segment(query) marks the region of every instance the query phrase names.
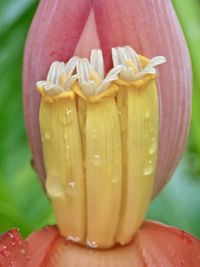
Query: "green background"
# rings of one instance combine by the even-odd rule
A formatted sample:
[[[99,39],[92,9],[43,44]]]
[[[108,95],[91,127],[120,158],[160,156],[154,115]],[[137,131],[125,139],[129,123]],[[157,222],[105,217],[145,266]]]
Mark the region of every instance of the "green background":
[[[22,89],[21,82],[23,52],[24,44],[28,29],[38,1],[34,0],[9,0],[5,1],[0,1],[0,111],[0,232],[3,232],[15,226],[19,227],[23,236],[27,236],[30,232],[47,224],[55,222],[54,220],[49,203],[42,190],[36,175],[30,167],[30,161],[31,157],[24,128],[22,104]],[[200,115],[200,55],[199,51],[200,47],[200,0],[194,0],[181,0],[174,0],[173,2],[180,20],[189,46],[193,67],[194,78],[193,97],[193,108],[192,123],[188,145],[182,161],[171,181],[157,198],[152,203],[149,211],[148,218],[155,219],[179,227],[193,234],[200,238],[200,136],[200,125],[198,115]]]

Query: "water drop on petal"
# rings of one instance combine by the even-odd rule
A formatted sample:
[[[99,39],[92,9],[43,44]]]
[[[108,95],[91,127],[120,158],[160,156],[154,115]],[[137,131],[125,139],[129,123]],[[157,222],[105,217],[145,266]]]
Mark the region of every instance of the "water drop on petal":
[[[44,137],[46,140],[50,140],[51,138],[51,137],[50,133],[46,132],[45,131]]]
[[[155,153],[157,149],[157,144],[155,138],[152,138],[152,142],[149,149],[149,154],[151,155]]]
[[[148,119],[146,120],[150,119],[151,115],[150,111],[151,110],[147,109],[145,111],[145,119]]]
[[[77,193],[77,187],[75,182],[69,182],[67,186],[67,191],[68,195],[73,196],[75,196]]]
[[[154,169],[152,162],[153,161],[149,161],[146,165],[143,172],[144,175],[147,176],[151,175],[153,173]]]
[[[96,242],[94,241],[86,241],[87,246],[91,248],[97,248],[98,246]]]
[[[101,155],[96,154],[95,156],[94,154],[94,158],[93,163],[95,166],[100,166],[102,163]]]

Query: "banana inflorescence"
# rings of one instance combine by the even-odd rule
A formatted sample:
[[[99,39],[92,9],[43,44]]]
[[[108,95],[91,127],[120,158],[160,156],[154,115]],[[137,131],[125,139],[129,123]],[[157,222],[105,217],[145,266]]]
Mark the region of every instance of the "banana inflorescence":
[[[45,169],[46,173],[46,189],[52,203],[58,226],[62,234],[69,240],[87,245],[93,248],[108,248],[117,243],[124,244],[129,242],[143,221],[151,198],[155,175],[157,158],[159,115],[158,100],[156,84],[156,66],[165,62],[165,57],[156,57],[150,60],[137,54],[132,48],[128,47],[112,48],[113,68],[104,77],[104,66],[102,52],[98,49],[92,50],[90,61],[86,58],[81,59],[77,57],[71,58],[67,64],[60,62],[55,62],[51,65],[46,81],[37,82],[37,89],[41,95],[41,99],[39,119]]]

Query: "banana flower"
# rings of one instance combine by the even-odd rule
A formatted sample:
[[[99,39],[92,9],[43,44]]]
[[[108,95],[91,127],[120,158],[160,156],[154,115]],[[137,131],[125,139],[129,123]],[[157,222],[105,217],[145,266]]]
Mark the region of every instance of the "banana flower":
[[[191,67],[188,52],[182,32],[170,0],[163,1],[155,0],[127,0],[123,2],[112,0],[76,0],[72,2],[64,0],[49,1],[41,0],[30,30],[25,50],[24,67],[24,102],[26,123],[29,140],[33,155],[33,166],[38,173],[52,204],[60,234],[68,240],[94,249],[105,249],[121,245],[129,244],[127,249],[137,242],[137,237],[142,229],[151,228],[151,223],[147,223],[141,228],[151,198],[158,193],[172,174],[181,157],[187,138],[190,119],[191,89]],[[77,246],[77,256],[81,253]],[[152,228],[161,227],[153,224]],[[76,248],[73,244],[74,254]]]

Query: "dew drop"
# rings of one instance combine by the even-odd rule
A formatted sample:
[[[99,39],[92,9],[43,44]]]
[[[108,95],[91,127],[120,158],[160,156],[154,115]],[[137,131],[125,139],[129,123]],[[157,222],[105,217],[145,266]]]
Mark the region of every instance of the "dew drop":
[[[66,238],[68,241],[76,242],[80,242],[80,238],[79,237],[69,236]]]
[[[51,137],[50,133],[46,132],[45,131],[44,137],[46,140],[50,140],[51,138]]]
[[[76,183],[74,182],[69,182],[67,186],[67,193],[71,196],[75,196],[77,193]]]
[[[23,249],[22,249],[19,251],[23,254],[26,254],[26,251]]]
[[[157,144],[155,138],[152,138],[152,144],[150,145],[149,152],[150,156],[151,155],[155,153],[157,149]]]
[[[2,245],[0,245],[0,255],[1,253],[4,257],[8,258],[6,257],[9,257],[10,253],[7,249],[7,247]]]
[[[154,168],[151,160],[149,161],[148,162],[145,167],[144,170],[143,174],[146,176],[148,176],[152,174],[154,170]]]
[[[67,140],[68,136],[67,133],[64,133],[64,140]]]
[[[87,246],[91,248],[97,248],[98,246],[96,242],[94,241],[86,241]]]
[[[121,117],[122,114],[122,111],[119,110],[118,113]]]
[[[14,267],[14,262],[12,261],[10,261],[10,266]]]
[[[150,119],[151,115],[150,111],[151,110],[147,109],[145,111],[145,119],[148,119],[146,120]]]
[[[102,163],[101,155],[96,154],[95,156],[94,154],[94,158],[93,162],[95,166],[100,166]]]
[[[48,178],[47,176],[46,186],[47,192],[49,196],[53,198],[62,197],[64,194],[63,189],[61,185],[58,180],[58,177],[54,176],[55,177],[50,176]]]
[[[68,144],[66,144],[66,149],[69,150],[70,149],[70,145]]]
[[[66,109],[66,115],[69,116],[72,112],[72,110],[70,109]]]

